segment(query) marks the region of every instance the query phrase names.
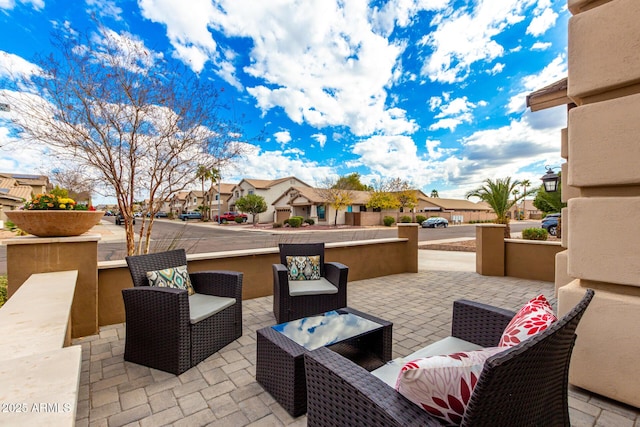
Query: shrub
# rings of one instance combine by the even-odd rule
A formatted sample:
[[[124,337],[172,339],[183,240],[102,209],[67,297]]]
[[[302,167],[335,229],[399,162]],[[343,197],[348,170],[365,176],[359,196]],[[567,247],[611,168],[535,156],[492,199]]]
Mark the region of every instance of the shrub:
[[[283,224],[279,223],[273,223],[273,228],[280,228],[284,225]]]
[[[315,221],[313,219],[309,218],[307,219],[305,219],[304,222],[310,225],[314,225],[315,223]]]
[[[543,228],[527,228],[522,231],[522,235],[523,239],[530,240],[547,240],[548,236],[548,231]]]
[[[283,225],[288,225],[289,223],[290,218],[288,218],[283,221]]]
[[[302,222],[301,217],[291,217],[288,222],[289,225],[294,228],[298,228],[301,226]]]
[[[422,215],[417,215],[416,217],[416,221],[419,225],[420,224],[426,220],[428,218]]]
[[[243,217],[238,216],[236,217],[235,217],[234,221],[239,224],[242,223],[243,223],[244,219]]]
[[[399,222],[402,223],[410,223],[412,222],[412,218],[409,216],[406,215],[401,217]]]
[[[302,216],[294,216],[290,218],[294,219],[293,218],[299,219],[301,225],[303,223],[304,219]]]
[[[395,223],[395,219],[393,217],[389,216],[385,216],[383,219],[383,221],[384,225],[389,227]]]
[[[7,298],[7,277],[6,275],[2,275],[1,277],[0,275],[0,307],[6,302]]]

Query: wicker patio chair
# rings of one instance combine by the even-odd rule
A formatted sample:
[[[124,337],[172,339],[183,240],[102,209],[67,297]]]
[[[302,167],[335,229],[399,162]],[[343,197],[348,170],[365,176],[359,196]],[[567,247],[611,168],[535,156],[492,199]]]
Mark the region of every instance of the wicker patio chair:
[[[279,244],[280,264],[273,264],[273,281],[274,285],[273,310],[277,323],[281,323],[333,310],[347,306],[347,287],[348,267],[338,262],[324,262],[324,243],[307,243],[303,244]],[[325,291],[315,294],[306,291],[304,295],[291,295],[292,286],[307,286],[301,282],[291,283],[288,278],[287,256],[315,256],[320,255],[320,274],[324,281],[324,285],[331,293]]]
[[[229,271],[209,271],[193,272],[189,274],[191,282],[196,294],[189,297],[186,290],[163,287],[149,286],[146,272],[187,265],[186,252],[182,249],[165,252],[125,257],[135,287],[122,290],[126,316],[125,360],[175,374],[180,374],[238,338],[242,335],[242,273]],[[213,314],[209,304],[231,305]],[[202,298],[201,294],[221,298]]]
[[[541,333],[487,359],[464,414],[461,426],[569,426],[568,397],[568,376],[570,359],[576,337],[575,330],[594,293],[588,289],[581,301],[567,314]],[[375,376],[327,348],[320,348],[305,355],[308,406],[307,421],[309,426],[440,426],[441,422],[413,403]],[[452,336],[484,346],[496,346],[505,327],[515,313],[464,300],[454,302]]]

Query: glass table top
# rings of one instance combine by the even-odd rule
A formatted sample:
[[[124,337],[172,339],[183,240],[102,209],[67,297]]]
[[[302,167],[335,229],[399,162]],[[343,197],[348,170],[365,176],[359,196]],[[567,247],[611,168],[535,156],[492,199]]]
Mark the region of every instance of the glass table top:
[[[287,337],[308,350],[312,350],[348,339],[356,336],[382,327],[383,326],[372,321],[341,310],[334,310],[320,315],[303,318],[272,326],[273,329]]]

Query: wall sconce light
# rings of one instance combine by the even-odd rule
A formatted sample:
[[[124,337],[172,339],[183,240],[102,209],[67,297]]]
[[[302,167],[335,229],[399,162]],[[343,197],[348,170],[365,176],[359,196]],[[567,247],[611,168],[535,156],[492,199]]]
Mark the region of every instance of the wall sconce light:
[[[551,167],[545,166],[547,170],[546,171],[545,175],[541,177],[545,190],[545,191],[549,193],[556,192],[558,188],[559,179],[559,175],[555,173]]]

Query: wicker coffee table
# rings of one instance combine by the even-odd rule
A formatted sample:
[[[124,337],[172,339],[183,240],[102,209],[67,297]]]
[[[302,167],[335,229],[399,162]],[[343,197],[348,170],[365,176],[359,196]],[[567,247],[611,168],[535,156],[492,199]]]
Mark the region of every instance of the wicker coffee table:
[[[342,309],[281,324],[264,328],[257,331],[257,346],[256,379],[283,407],[290,414],[295,417],[306,413],[307,407],[306,382],[304,367],[304,354],[316,348],[326,347],[341,354],[369,371],[376,369],[391,359],[392,345],[392,323],[347,307]]]

